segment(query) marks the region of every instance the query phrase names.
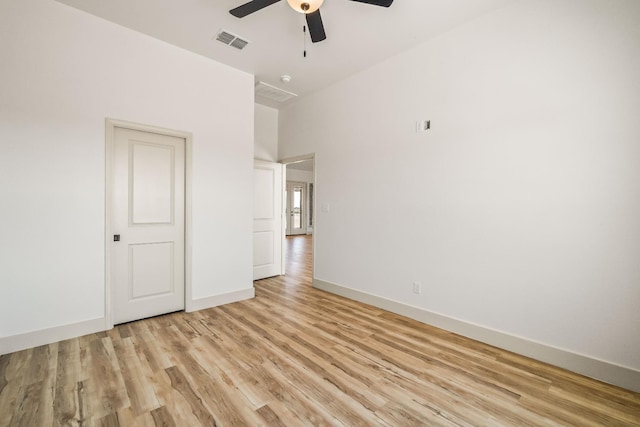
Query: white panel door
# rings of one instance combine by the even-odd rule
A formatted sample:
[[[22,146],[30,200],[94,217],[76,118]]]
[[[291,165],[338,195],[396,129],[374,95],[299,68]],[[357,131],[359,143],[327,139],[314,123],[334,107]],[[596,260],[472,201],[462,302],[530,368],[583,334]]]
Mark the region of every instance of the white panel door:
[[[185,142],[183,138],[115,127],[113,150],[113,167],[111,209],[111,228],[113,235],[111,245],[111,283],[114,324],[121,323],[184,309],[185,299],[184,261],[185,187]]]
[[[254,280],[284,274],[282,267],[282,242],[283,238],[282,227],[282,202],[283,180],[283,164],[254,160],[254,220],[253,239],[254,259],[253,276]]]

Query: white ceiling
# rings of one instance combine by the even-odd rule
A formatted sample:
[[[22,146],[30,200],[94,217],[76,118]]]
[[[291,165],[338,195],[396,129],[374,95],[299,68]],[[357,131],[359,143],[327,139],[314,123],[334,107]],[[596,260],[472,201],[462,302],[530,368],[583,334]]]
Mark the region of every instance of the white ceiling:
[[[303,58],[304,42],[302,28],[305,23],[304,15],[294,12],[284,0],[241,19],[229,15],[229,10],[246,2],[246,0],[57,0],[63,3],[255,75],[255,81],[262,81],[303,96],[333,83],[503,5],[514,0],[396,0],[388,9],[348,0],[326,0],[320,9],[328,39],[312,45],[307,33],[306,48],[308,57]],[[252,42],[241,51],[216,41],[215,36],[221,28]],[[277,108],[296,100],[280,104],[256,98],[257,102]],[[280,83],[280,75],[289,74],[293,80],[288,84]]]

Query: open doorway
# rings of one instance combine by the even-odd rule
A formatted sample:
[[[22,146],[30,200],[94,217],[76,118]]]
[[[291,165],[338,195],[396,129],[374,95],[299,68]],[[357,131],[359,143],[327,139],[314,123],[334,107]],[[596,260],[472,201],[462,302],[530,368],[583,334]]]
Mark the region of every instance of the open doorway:
[[[311,229],[307,218],[310,217],[308,211],[309,201],[307,200],[308,188],[314,184],[300,181],[293,181],[287,180],[285,192],[285,205],[286,236],[307,234],[309,229]]]
[[[312,283],[313,259],[313,238],[315,226],[315,160],[313,155],[292,159],[288,159],[281,161],[285,166],[286,185],[283,199],[285,216],[285,241],[283,247],[283,257],[286,264],[284,274],[308,279],[308,283]]]

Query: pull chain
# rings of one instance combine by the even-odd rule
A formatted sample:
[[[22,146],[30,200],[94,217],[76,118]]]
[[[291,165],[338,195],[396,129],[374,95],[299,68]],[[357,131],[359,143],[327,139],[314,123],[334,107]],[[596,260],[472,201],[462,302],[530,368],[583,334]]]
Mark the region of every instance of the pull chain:
[[[303,25],[303,44],[304,48],[303,53],[303,57],[305,57],[305,59],[307,55],[306,46],[306,27],[307,26]]]

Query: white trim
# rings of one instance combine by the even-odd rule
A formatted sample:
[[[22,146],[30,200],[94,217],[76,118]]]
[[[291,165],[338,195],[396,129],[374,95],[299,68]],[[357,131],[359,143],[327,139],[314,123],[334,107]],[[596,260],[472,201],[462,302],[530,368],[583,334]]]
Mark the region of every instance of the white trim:
[[[113,167],[112,159],[115,133],[115,128],[122,128],[177,137],[185,140],[185,212],[184,246],[185,311],[192,299],[192,187],[192,134],[187,132],[109,118],[105,118],[105,181],[106,185],[105,192],[105,312],[104,321],[106,330],[113,328],[113,307],[111,303],[112,290],[110,273],[111,269],[110,249],[111,237],[111,198]]]
[[[405,316],[424,323],[431,325],[519,354],[544,362],[593,378],[631,390],[640,392],[640,371],[634,369],[573,352],[482,326],[382,297],[314,278],[313,287]]]
[[[286,164],[284,165],[289,164],[296,163],[308,160],[315,160],[315,154],[308,154],[304,155],[292,157],[291,157],[279,160],[279,163]],[[314,161],[314,165],[315,167],[315,163]]]
[[[190,301],[186,308],[186,312],[191,312],[236,302],[251,299],[255,297],[255,290],[252,286],[251,288],[208,297],[198,299]]]
[[[81,322],[54,327],[0,338],[0,355],[48,344],[89,334],[104,331],[105,320],[102,317]]]
[[[286,215],[287,201],[285,196],[286,192],[287,180],[287,168],[285,164],[282,164],[282,171],[281,194],[281,233],[280,237],[281,253],[281,275],[286,275],[285,245],[286,237],[286,228],[287,220]]]

